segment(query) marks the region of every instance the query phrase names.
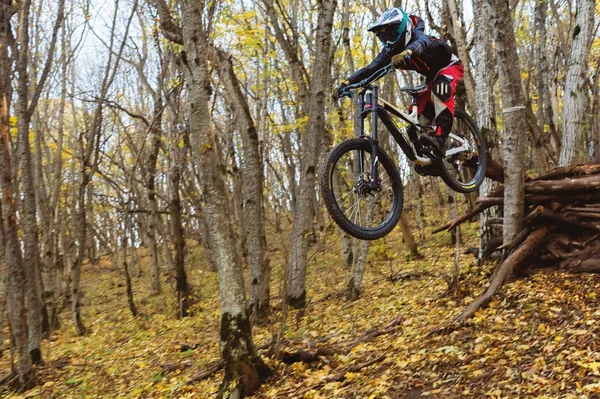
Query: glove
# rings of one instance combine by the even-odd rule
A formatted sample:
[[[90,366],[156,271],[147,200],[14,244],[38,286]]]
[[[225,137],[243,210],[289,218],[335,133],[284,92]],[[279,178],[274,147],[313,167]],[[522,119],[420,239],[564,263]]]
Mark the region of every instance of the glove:
[[[336,89],[334,88],[332,95],[332,97],[335,99],[333,100],[337,100],[344,94],[344,90],[348,85],[347,80],[340,85],[338,89]]]
[[[408,60],[410,60],[410,55],[411,57],[412,51],[410,50],[404,50],[404,51],[392,57],[392,62],[393,66],[397,69],[405,69]]]

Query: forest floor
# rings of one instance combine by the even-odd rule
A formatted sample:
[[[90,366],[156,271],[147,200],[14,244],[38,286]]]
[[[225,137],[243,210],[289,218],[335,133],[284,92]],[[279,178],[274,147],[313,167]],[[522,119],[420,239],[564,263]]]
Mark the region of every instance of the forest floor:
[[[332,227],[324,239],[309,249],[308,304],[303,315],[290,309],[284,321],[281,309],[281,277],[285,256],[284,237],[269,233],[269,256],[273,270],[273,311],[269,322],[253,327],[256,346],[269,343],[275,334],[284,331],[284,351],[312,348],[357,339],[373,328],[381,329],[400,316],[400,323],[392,332],[355,345],[349,353],[321,357],[317,362],[288,364],[263,356],[275,375],[255,393],[255,398],[536,398],[600,398],[600,308],[600,276],[588,274],[576,275],[547,270],[511,280],[494,300],[465,326],[441,333],[430,333],[445,325],[483,290],[494,265],[478,265],[474,256],[461,254],[461,295],[449,294],[444,276],[452,273],[455,252],[448,233],[430,236],[420,248],[424,259],[409,259],[398,230],[372,245],[360,299],[348,303],[343,294],[350,271],[342,266]],[[123,274],[111,268],[109,259],[102,259],[96,267],[86,266],[82,275],[83,319],[91,332],[85,337],[76,337],[66,310],[62,316],[63,328],[43,343],[44,365],[39,368],[39,386],[21,395],[0,390],[0,396],[46,398],[212,398],[220,385],[221,372],[194,384],[185,384],[195,375],[219,361],[219,305],[216,273],[205,271],[206,263],[198,248],[192,248],[188,260],[189,276],[197,298],[194,316],[177,320],[172,282],[165,275],[162,295],[151,296],[147,259],[143,260],[144,275],[133,279],[135,299],[140,315],[134,319],[127,306]],[[477,223],[463,225],[464,248],[477,245]],[[427,233],[448,217],[436,213],[436,221],[430,220]],[[0,361],[2,375],[10,369],[7,351]],[[406,277],[392,283],[392,274]]]

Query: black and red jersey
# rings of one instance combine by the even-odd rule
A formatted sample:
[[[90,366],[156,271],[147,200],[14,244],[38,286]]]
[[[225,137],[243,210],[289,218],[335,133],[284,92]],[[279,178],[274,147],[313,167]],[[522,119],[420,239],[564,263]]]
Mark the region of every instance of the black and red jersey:
[[[431,81],[441,69],[453,64],[460,62],[457,56],[452,53],[449,45],[445,42],[437,38],[424,33],[425,25],[423,20],[419,17],[411,15],[409,26],[406,28],[412,31],[402,39],[407,38],[408,40],[399,40],[390,47],[384,47],[374,60],[367,66],[358,70],[346,79],[351,83],[355,83],[371,75],[376,71],[389,64],[393,56],[398,54],[407,49],[412,51],[411,57],[407,64],[405,69],[409,70],[413,70],[425,76],[427,82]]]

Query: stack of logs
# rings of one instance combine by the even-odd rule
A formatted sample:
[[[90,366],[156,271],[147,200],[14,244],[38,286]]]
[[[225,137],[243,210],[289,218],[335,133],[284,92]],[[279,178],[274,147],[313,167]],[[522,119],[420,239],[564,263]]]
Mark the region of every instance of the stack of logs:
[[[526,266],[553,266],[576,272],[600,272],[600,163],[578,165],[556,169],[534,178],[525,179],[525,216],[523,229],[512,242],[506,243],[499,248],[504,252],[503,260],[496,268],[490,280],[490,285],[486,291],[470,305],[453,321],[461,322],[473,315],[477,309],[486,304],[516,268]],[[499,187],[487,197],[478,199],[477,206],[468,213],[435,231],[449,230],[474,217],[490,206],[503,206],[503,187]]]

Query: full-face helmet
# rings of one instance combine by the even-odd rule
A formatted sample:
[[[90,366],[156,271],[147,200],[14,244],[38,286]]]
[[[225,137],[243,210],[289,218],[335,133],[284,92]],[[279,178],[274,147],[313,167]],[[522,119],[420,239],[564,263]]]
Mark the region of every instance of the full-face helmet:
[[[375,33],[377,37],[381,40],[385,47],[390,47],[397,43],[403,36],[407,42],[406,38],[410,33],[411,24],[405,11],[400,8],[390,8],[383,13],[377,20],[368,27],[368,31]],[[411,39],[409,35],[407,39]]]

